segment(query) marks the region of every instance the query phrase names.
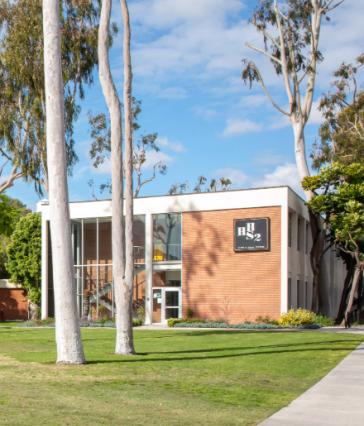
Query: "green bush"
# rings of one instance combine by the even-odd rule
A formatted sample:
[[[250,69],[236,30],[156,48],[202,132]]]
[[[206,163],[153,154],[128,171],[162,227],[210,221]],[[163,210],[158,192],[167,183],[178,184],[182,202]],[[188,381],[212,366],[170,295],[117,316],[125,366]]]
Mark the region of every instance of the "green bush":
[[[316,315],[315,322],[317,324],[321,326],[322,327],[327,327],[334,326],[335,322],[333,318],[327,317],[323,315]]]
[[[278,321],[273,319],[266,315],[267,316],[258,316],[255,321],[255,323],[260,324],[267,324],[278,325]]]
[[[296,310],[292,309],[287,312],[282,314],[278,320],[279,325],[284,327],[291,326],[295,327],[315,324],[316,317],[316,313],[300,308]]]
[[[198,323],[206,323],[206,320],[201,319],[197,318],[169,318],[167,321],[168,328],[169,327],[174,327],[176,324],[183,323],[193,324]]]

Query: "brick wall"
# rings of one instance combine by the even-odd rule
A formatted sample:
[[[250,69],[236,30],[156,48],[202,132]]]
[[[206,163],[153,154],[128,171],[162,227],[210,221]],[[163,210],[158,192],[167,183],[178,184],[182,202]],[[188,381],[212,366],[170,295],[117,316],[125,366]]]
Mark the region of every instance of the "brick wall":
[[[26,320],[28,315],[27,314],[27,310],[28,304],[25,290],[21,289],[16,289],[0,288],[0,321],[19,320]]]
[[[182,252],[183,260],[182,282],[183,294],[183,310],[185,316],[187,308],[191,308],[196,316],[208,319],[223,319],[232,323],[237,323],[246,320],[252,320],[261,315],[268,315],[273,318],[277,318],[280,313],[280,241],[281,211],[280,207],[267,207],[260,208],[183,213],[183,248]],[[270,252],[246,252],[238,253],[234,252],[234,242],[233,223],[234,219],[270,217]]]

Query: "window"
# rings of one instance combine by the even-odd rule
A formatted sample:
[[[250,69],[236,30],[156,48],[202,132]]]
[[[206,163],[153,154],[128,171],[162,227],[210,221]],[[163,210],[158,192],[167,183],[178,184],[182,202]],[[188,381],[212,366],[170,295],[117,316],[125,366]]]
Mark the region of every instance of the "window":
[[[154,262],[173,261],[181,260],[181,215],[173,213],[174,214],[159,214],[154,216],[153,221],[154,246],[153,253],[153,258]]]
[[[288,247],[292,247],[292,213],[289,213],[288,220]]]
[[[301,248],[301,236],[302,220],[300,216],[298,216],[297,221],[297,250],[299,251]]]
[[[306,221],[306,225],[305,240],[305,254],[308,254],[309,240],[309,222]]]
[[[291,278],[288,278],[288,298],[287,296],[288,302],[288,309],[291,309],[292,307],[292,282]]]

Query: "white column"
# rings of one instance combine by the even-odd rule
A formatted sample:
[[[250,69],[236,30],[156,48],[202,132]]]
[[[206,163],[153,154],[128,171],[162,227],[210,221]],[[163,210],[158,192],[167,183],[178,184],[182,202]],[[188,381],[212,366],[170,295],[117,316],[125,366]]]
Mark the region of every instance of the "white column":
[[[148,213],[145,216],[145,324],[148,325],[152,324],[153,300],[153,218],[152,214]]]
[[[287,312],[288,308],[288,266],[288,256],[289,258],[288,249],[288,217],[289,213],[288,208],[288,188],[286,188],[286,194],[281,205],[281,302],[280,309],[281,313]],[[293,237],[292,239],[292,247],[293,245]]]
[[[49,238],[48,233],[48,224],[46,220],[42,216],[41,234],[41,243],[42,241],[41,250],[41,318],[44,319],[48,318],[48,242]]]

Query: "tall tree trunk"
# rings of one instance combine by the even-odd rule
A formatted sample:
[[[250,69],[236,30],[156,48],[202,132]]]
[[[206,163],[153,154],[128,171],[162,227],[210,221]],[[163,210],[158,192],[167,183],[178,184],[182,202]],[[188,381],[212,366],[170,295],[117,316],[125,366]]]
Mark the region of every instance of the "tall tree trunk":
[[[310,227],[312,239],[312,246],[310,252],[310,262],[313,274],[312,283],[312,303],[311,308],[313,312],[321,312],[323,303],[321,295],[323,282],[322,278],[322,265],[323,255],[325,248],[325,236],[319,216],[313,212],[308,207],[310,220]],[[304,128],[305,124],[302,122],[303,118],[301,120],[294,117],[291,119],[294,136],[295,148],[295,155],[298,173],[301,182],[306,177],[311,175],[308,167],[305,150]],[[314,194],[310,191],[305,191],[307,201],[311,200]]]
[[[351,288],[347,305],[344,317],[344,323],[345,327],[350,327],[351,323],[351,318],[350,318],[352,313],[355,295],[358,289],[362,272],[363,272],[363,268],[358,265],[356,265],[353,278],[353,282]]]
[[[124,291],[125,269],[124,230],[123,207],[123,172],[122,149],[122,134],[121,125],[122,119],[121,108],[119,98],[111,75],[108,52],[109,46],[109,29],[111,9],[111,0],[103,0],[101,8],[100,21],[98,37],[99,78],[110,115],[111,131],[112,204],[112,257],[113,261],[112,266],[115,298],[116,314],[116,338],[115,353],[121,353],[120,349],[123,345],[125,330],[124,322],[125,303],[123,295]]]
[[[60,37],[59,0],[43,0],[44,65],[46,102],[46,116],[47,156],[49,187],[50,221],[53,259],[53,274],[54,286],[57,356],[57,363],[80,364],[85,362],[81,337],[77,307],[71,239],[71,233],[67,182],[64,117],[64,97],[61,64],[61,42]]]
[[[346,269],[347,271],[346,276],[344,282],[344,286],[342,291],[340,303],[337,315],[335,321],[336,324],[340,324],[343,322],[347,305],[347,301],[350,290],[352,285],[355,268],[355,260],[350,254],[341,251],[340,256],[344,261],[346,265]]]
[[[132,123],[133,119],[132,114],[132,71],[130,47],[131,36],[129,14],[128,8],[126,0],[121,0],[121,7],[124,30],[123,45],[124,79],[123,97],[124,101],[125,153],[125,161],[124,165],[125,171],[125,280],[122,294],[124,311],[123,309],[121,321],[123,337],[117,343],[116,353],[130,355],[135,353],[133,339],[132,316],[133,289],[134,273],[133,238],[133,156]]]

